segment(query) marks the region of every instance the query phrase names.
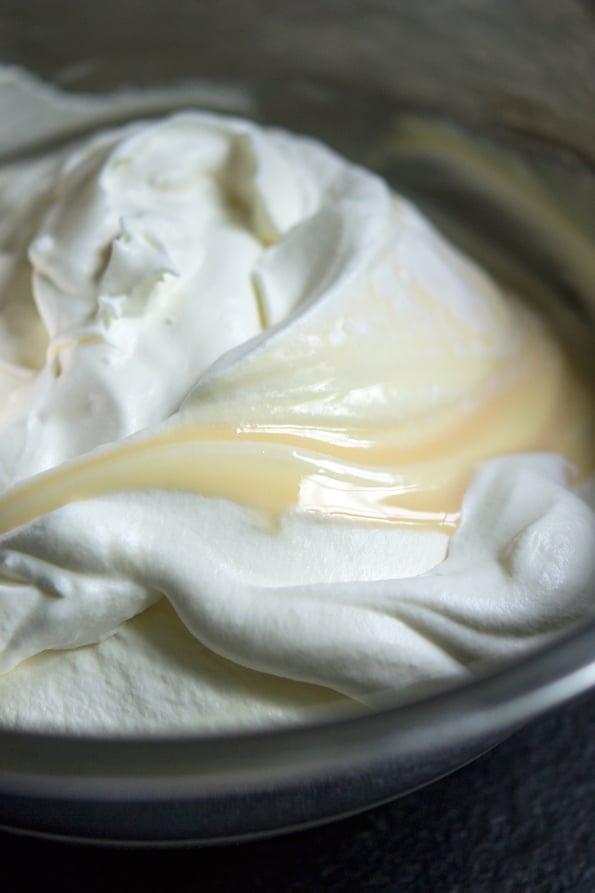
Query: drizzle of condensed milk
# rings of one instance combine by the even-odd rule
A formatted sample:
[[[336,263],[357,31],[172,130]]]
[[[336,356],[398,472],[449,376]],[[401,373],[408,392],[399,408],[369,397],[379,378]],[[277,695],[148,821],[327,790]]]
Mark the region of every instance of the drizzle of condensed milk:
[[[463,496],[479,462],[506,453],[525,451],[560,452],[567,458],[572,484],[588,476],[594,469],[595,400],[591,389],[546,326],[528,323],[518,352],[494,360],[494,374],[469,396],[433,413],[389,426],[318,426],[312,425],[244,423],[240,425],[205,422],[204,405],[198,421],[193,421],[193,407],[179,413],[150,434],[141,433],[47,471],[11,488],[0,497],[0,533],[5,533],[65,504],[110,493],[144,489],[178,490],[231,501],[276,517],[293,509],[372,522],[417,526],[452,532],[459,523]]]

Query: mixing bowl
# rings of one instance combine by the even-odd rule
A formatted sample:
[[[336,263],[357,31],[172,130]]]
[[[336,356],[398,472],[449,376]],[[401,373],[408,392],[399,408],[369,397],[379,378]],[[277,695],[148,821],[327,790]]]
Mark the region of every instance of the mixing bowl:
[[[395,114],[438,115],[470,129],[559,157],[587,172],[595,158],[595,14],[587,2],[534,2],[530,0],[449,0],[414,5],[404,0],[319,0],[295,4],[270,0],[166,0],[105,0],[99,3],[0,1],[0,61],[23,67],[73,93],[176,84],[191,89],[195,81],[211,107],[253,113],[257,118],[313,133],[356,158],[372,157]],[[542,712],[595,685],[595,623],[588,623],[536,652],[501,669],[401,704],[381,703],[364,714],[347,714],[290,728],[257,733],[109,738],[0,731],[0,825],[16,831],[107,842],[147,843],[220,842],[272,834],[336,818],[405,794],[472,760]],[[572,278],[559,271],[560,297],[591,326],[593,315],[587,292],[572,288]]]

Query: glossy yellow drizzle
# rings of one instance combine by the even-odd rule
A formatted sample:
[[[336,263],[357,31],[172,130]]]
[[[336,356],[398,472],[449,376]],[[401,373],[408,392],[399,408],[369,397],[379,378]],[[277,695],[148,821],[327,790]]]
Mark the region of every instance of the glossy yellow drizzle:
[[[188,492],[229,500],[276,516],[293,508],[369,521],[415,525],[452,531],[459,521],[462,498],[478,462],[504,453],[537,450],[560,452],[569,460],[575,480],[585,476],[594,470],[595,403],[591,389],[544,327],[529,329],[523,349],[506,361],[498,358],[489,381],[460,404],[443,408],[435,414],[385,428],[262,426],[256,421],[233,425],[194,423],[188,413],[175,416],[149,436],[142,434],[101,449],[17,485],[0,497],[0,533],[7,532],[63,505],[108,493],[153,488]]]

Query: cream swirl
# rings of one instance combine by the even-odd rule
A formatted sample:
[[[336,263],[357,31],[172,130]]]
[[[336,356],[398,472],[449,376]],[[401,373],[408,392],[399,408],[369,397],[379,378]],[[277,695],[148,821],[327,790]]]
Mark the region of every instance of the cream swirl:
[[[94,646],[77,654],[79,676],[93,689],[98,657],[132,620],[165,596],[197,643],[196,656],[214,654],[251,674],[255,712],[267,719],[265,674],[288,680],[287,703],[308,704],[341,695],[360,700],[434,679],[450,679],[541,642],[589,612],[595,536],[593,512],[568,488],[567,461],[583,476],[590,471],[594,401],[546,326],[441,237],[408,202],[391,194],[384,182],[309,139],[216,115],[185,113],[108,131],[42,159],[6,167],[0,176],[2,275],[0,471],[5,492],[0,498],[0,661],[6,718],[40,714],[37,668],[43,652]],[[131,652],[111,693],[125,700],[129,671],[139,659],[145,679],[132,724],[163,694],[155,672]],[[52,658],[52,673],[68,699],[70,673]],[[153,722],[183,726],[174,706]],[[210,716],[226,715],[225,697],[218,691]],[[300,683],[323,687],[323,694],[301,695]],[[212,692],[213,676],[190,684]],[[63,725],[98,724],[63,716]]]

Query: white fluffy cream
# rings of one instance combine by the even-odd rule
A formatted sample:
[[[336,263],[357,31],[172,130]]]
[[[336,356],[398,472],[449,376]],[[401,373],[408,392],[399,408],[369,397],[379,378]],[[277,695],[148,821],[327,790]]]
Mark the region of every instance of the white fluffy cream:
[[[518,347],[515,323],[489,279],[454,250],[404,201],[395,203],[384,183],[309,140],[210,115],[188,113],[101,134],[49,157],[8,167],[0,174],[0,353],[1,357],[0,484],[4,489],[93,449],[178,418],[220,423],[256,416],[260,423],[285,426],[407,423],[472,393],[489,363]],[[445,533],[377,525],[290,512],[272,527],[258,513],[223,500],[160,489],[113,493],[63,506],[0,537],[0,720],[11,725],[114,732],[229,727],[287,721],[346,698],[365,702],[383,691],[405,692],[431,680],[450,680],[523,652],[583,618],[591,609],[595,521],[588,504],[568,489],[561,456],[521,453],[482,464],[465,497],[461,527],[450,540]]]

